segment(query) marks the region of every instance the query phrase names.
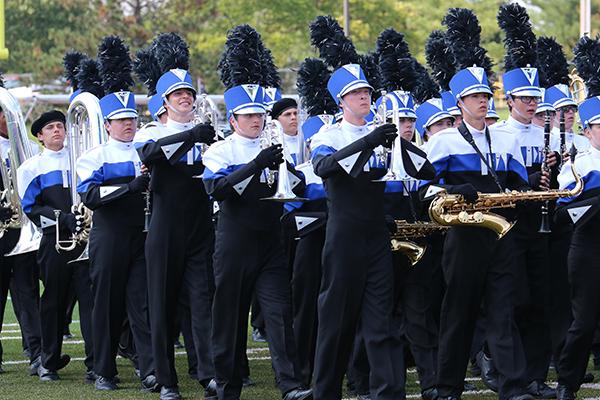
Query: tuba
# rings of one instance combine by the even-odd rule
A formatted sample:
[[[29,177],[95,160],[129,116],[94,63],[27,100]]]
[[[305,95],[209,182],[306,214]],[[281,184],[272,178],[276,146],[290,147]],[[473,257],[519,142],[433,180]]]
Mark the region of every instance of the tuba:
[[[0,88],[0,105],[3,109],[6,120],[10,144],[10,150],[8,154],[8,162],[2,157],[0,168],[3,183],[5,188],[1,195],[2,206],[11,208],[13,212],[11,219],[1,227],[2,233],[11,228],[21,228],[18,242],[12,250],[4,255],[9,256],[27,253],[38,249],[41,238],[41,233],[25,214],[22,209],[18,193],[17,170],[24,161],[34,155],[35,150],[28,136],[24,120],[17,100],[4,88]]]
[[[444,232],[450,227],[428,222],[418,222],[410,223],[405,220],[396,220],[396,232],[390,236],[391,242],[391,247],[393,252],[397,251],[406,255],[410,261],[412,267],[424,256],[427,247],[416,244],[413,240],[418,238],[426,237],[439,232]]]
[[[70,251],[82,244],[87,244],[92,223],[91,211],[84,206],[77,191],[77,183],[76,160],[85,152],[94,147],[106,142],[106,132],[104,126],[104,121],[98,99],[90,93],[85,92],[76,96],[71,103],[68,110],[66,120],[66,144],[69,152],[70,184],[70,192],[72,204],[72,212],[81,215],[83,228],[78,234],[72,234],[69,239],[60,239],[59,210],[55,210],[56,218],[56,241],[55,246],[58,251]],[[88,247],[86,246],[82,254],[75,261],[88,260]]]
[[[504,193],[478,193],[478,198],[474,203],[470,204],[465,201],[462,195],[450,194],[444,191],[437,193],[429,208],[429,214],[432,221],[438,224],[448,226],[471,226],[487,228],[495,232],[501,239],[512,227],[515,222],[509,222],[503,217],[489,210],[497,208],[515,208],[518,202],[533,201],[549,201],[564,197],[573,197],[579,195],[583,189],[583,182],[575,169],[572,155],[571,160],[571,170],[575,179],[575,186],[570,190],[565,189],[561,190],[535,191],[530,190],[522,192],[514,191],[508,191]]]

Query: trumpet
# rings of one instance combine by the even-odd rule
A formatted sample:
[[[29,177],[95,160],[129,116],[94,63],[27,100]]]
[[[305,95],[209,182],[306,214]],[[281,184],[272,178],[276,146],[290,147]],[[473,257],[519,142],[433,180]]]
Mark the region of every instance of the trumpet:
[[[272,187],[275,182],[277,172],[277,189],[273,196],[261,199],[262,200],[270,200],[280,202],[289,202],[306,201],[307,199],[296,196],[292,189],[294,185],[290,180],[292,179],[297,180],[295,176],[290,176],[287,167],[288,151],[286,147],[283,134],[285,134],[279,121],[273,119],[268,122],[266,127],[261,133],[259,138],[260,148],[264,149],[274,145],[281,145],[283,149],[283,160],[279,165],[278,172],[267,169],[267,184]]]
[[[215,136],[214,140],[217,141],[219,137],[218,132],[218,112],[216,104],[210,99],[206,93],[203,93],[197,101],[197,105],[195,111],[194,124],[198,124],[205,123],[212,125],[215,130]],[[203,155],[206,151],[208,149],[209,145],[205,143],[201,143],[201,154]]]
[[[396,232],[390,236],[392,252],[400,252],[407,256],[410,261],[412,266],[419,262],[425,253],[428,246],[422,246],[417,244],[412,240],[419,238],[426,237],[436,233],[444,232],[449,229],[449,227],[429,222],[418,222],[410,223],[405,220],[396,220]]]
[[[579,195],[583,189],[583,181],[574,168],[574,154],[571,153],[571,170],[575,179],[575,186],[570,190],[526,191],[522,192],[514,191],[508,191],[504,193],[479,193],[476,201],[471,204],[466,202],[462,195],[450,194],[444,191],[438,192],[429,208],[429,214],[432,221],[438,224],[448,226],[471,226],[487,228],[495,232],[501,239],[512,227],[515,222],[509,222],[503,217],[489,210],[497,208],[515,208],[518,202],[533,201],[542,201],[553,200],[564,197],[573,197]]]

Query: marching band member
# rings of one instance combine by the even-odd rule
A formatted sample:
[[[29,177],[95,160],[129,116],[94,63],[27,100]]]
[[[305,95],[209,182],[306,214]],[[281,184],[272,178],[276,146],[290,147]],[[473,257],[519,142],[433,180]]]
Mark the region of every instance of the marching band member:
[[[116,357],[124,319],[127,316],[134,338],[143,390],[156,390],[147,303],[146,267],[144,257],[144,199],[142,193],[147,190],[149,179],[147,174],[141,175],[139,157],[133,145],[133,138],[136,132],[137,113],[133,94],[127,90],[133,82],[131,78],[131,67],[125,68],[129,61],[129,52],[119,37],[106,37],[100,47],[100,63],[105,90],[109,93],[99,101],[109,138],[108,142],[86,152],[77,160],[77,171],[80,181],[77,189],[86,207],[93,211],[93,224],[89,240],[90,270],[94,299],[92,322],[95,335],[94,346],[95,372],[97,376],[95,387],[99,390],[117,390],[115,378],[117,374]],[[119,66],[119,70],[114,70],[115,65]]]
[[[74,271],[78,266],[67,263],[78,257],[84,249],[80,243],[72,252],[60,252],[55,248],[56,236],[56,224],[60,225],[60,240],[65,239],[72,234],[78,234],[82,228],[80,217],[71,212],[71,200],[69,188],[69,153],[64,146],[65,134],[65,116],[59,111],[53,110],[45,113],[32,124],[31,133],[38,138],[44,147],[43,152],[27,160],[18,169],[18,186],[23,210],[32,222],[42,229],[43,234],[38,252],[38,263],[40,267],[44,291],[40,300],[40,312],[42,343],[41,348],[41,363],[37,371],[41,381],[54,381],[59,379],[57,371],[65,367],[70,362],[70,356],[61,354],[63,338],[64,318],[66,311],[69,287],[74,277]],[[80,299],[80,308],[82,327],[87,351],[91,344],[91,337],[84,320],[90,310],[85,309],[91,304],[91,294],[89,276],[81,283],[90,290],[89,299]],[[86,361],[88,373],[92,373],[93,364],[89,352]],[[61,210],[56,219],[55,210]]]
[[[285,135],[284,137],[286,144],[295,166],[299,163],[298,154],[300,152],[304,145],[299,142],[300,138],[298,134],[298,104],[293,98],[283,98],[274,104],[270,113],[271,118],[278,120],[281,124]]]
[[[210,258],[213,246],[212,205],[199,178],[204,169],[201,156],[201,143],[212,143],[215,133],[210,125],[202,124],[194,126],[194,116],[196,92],[192,84],[192,77],[186,70],[178,68],[166,70],[157,83],[157,92],[161,93],[167,116],[166,125],[157,125],[139,132],[133,140],[142,161],[150,170],[153,207],[149,230],[146,241],[146,251],[150,320],[156,377],[161,387],[161,400],[175,400],[181,398],[174,363],[175,316],[181,306],[184,312],[191,312],[192,326],[198,361],[198,379],[204,388],[206,398],[214,397],[214,389],[209,384],[214,374],[210,344],[212,295],[214,288]],[[168,59],[170,54],[159,54]]]
[[[583,151],[588,149],[590,145],[590,140],[586,137],[578,134],[574,132],[575,116],[577,113],[578,107],[567,84],[563,83],[558,83],[546,89],[546,100],[551,103],[556,112],[553,120],[554,126],[551,137],[551,148],[557,152],[560,148],[561,141],[560,134],[560,120],[561,112],[564,112],[565,134],[565,145],[568,152],[571,147],[571,143],[575,145],[577,151]]]

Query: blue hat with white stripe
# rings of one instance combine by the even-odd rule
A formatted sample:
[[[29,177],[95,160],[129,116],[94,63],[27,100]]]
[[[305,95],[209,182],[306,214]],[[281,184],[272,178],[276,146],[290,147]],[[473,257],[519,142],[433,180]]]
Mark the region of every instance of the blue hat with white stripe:
[[[537,108],[536,113],[540,113],[548,111],[553,112],[555,112],[555,108],[553,107],[552,103],[549,102],[547,98],[547,90],[543,88],[540,88],[541,92],[541,99],[539,103]]]
[[[550,103],[556,109],[565,106],[577,106],[577,104],[573,98],[568,86],[569,85],[563,84],[558,84],[546,89],[546,101]]]
[[[347,64],[334,71],[328,81],[327,87],[331,95],[338,104],[343,96],[354,90],[362,88],[368,88],[374,90],[368,82],[360,65],[356,64]]]
[[[461,115],[461,111],[457,105],[457,101],[455,96],[454,95],[451,91],[445,91],[441,93],[441,95],[442,103],[445,110],[449,112],[451,115],[456,116]]]
[[[488,109],[485,118],[489,118],[500,119],[499,115],[497,113],[493,97],[491,97],[488,102]]]
[[[503,82],[505,94],[508,96],[526,96],[541,97],[541,92],[539,86],[539,80],[537,68],[528,67],[524,68],[515,68],[503,74]]]
[[[264,90],[260,85],[254,84],[245,84],[243,85],[235,86],[224,92],[224,99],[228,115],[239,114],[245,114],[266,113],[266,109],[264,101]]]
[[[393,116],[393,108],[397,106],[399,117],[406,118],[417,118],[415,111],[414,99],[411,93],[406,91],[397,90],[389,93],[386,96],[386,118],[389,118]],[[382,105],[383,96],[376,100],[375,106],[377,111]]]
[[[270,110],[274,104],[278,101],[282,99],[282,95],[280,89],[273,87],[266,87],[268,88],[264,88],[264,100],[263,100],[268,110],[269,109]]]
[[[135,97],[133,93],[128,91],[121,91],[106,95],[100,99],[100,105],[103,116],[105,120],[132,118],[137,118],[138,114],[135,105]]]
[[[584,128],[589,128],[589,125],[594,124],[600,124],[600,96],[588,98],[579,105],[579,114],[582,124]]]
[[[195,97],[196,93],[195,87],[194,89],[193,84],[192,78],[188,71],[181,69],[171,69],[163,74],[159,79],[157,83],[156,88],[157,93],[162,93],[162,97],[165,98],[170,94],[176,90],[181,89],[187,89],[192,91]]]
[[[302,124],[302,132],[305,140],[309,139],[315,134],[324,126],[331,125],[336,122],[334,116],[326,114],[323,114],[310,117]]]
[[[82,91],[81,89],[77,89],[73,91],[69,98],[69,103],[71,103],[76,96],[81,93],[82,93]]]
[[[426,101],[417,107],[416,112],[417,119],[416,122],[416,128],[419,134],[423,137],[428,127],[441,120],[447,118],[454,118],[444,107],[442,99],[438,98],[433,98]]]
[[[159,118],[166,110],[162,96],[157,93],[149,98],[148,103],[148,109],[150,113],[154,120],[158,120]]]
[[[453,76],[449,83],[450,89],[456,98],[456,100],[471,94],[483,93],[493,95],[493,93],[490,87],[484,68],[475,66],[473,67],[469,67],[459,71]]]

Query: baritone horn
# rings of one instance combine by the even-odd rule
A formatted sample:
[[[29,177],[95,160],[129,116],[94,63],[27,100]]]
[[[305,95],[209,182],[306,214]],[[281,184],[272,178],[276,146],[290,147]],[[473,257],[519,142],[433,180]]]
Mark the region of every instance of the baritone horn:
[[[417,221],[419,222],[408,222],[405,220],[396,220],[396,232],[390,235],[392,252],[401,252],[407,257],[413,266],[419,262],[427,250],[427,246],[421,246],[414,242],[414,239],[426,237],[436,233],[441,233],[446,231],[449,227],[429,222]]]

